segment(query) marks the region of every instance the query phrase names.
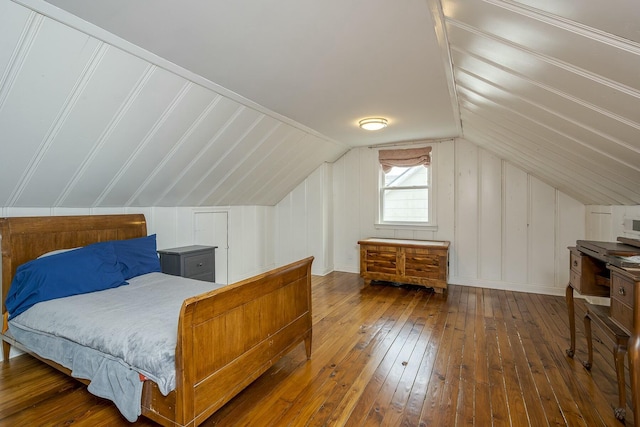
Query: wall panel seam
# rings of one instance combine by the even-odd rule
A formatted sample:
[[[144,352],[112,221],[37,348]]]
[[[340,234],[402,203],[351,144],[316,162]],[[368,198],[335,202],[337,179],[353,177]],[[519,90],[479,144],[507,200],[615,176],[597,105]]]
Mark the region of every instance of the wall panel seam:
[[[246,108],[246,107],[240,105],[234,113],[216,133],[209,140],[200,150],[198,154],[194,156],[187,166],[176,176],[172,184],[167,187],[158,197],[154,205],[157,205],[177,184],[187,173],[192,166],[199,160],[201,159],[204,154],[218,139],[240,115]]]
[[[243,161],[237,162],[225,175],[223,179],[219,180],[207,194],[197,203],[201,205],[205,203],[232,174],[244,165],[246,159],[252,155],[259,148],[265,144],[282,124],[282,122],[275,122],[274,126],[262,136],[258,142],[247,152],[245,154]],[[213,203],[214,205],[224,201],[228,194],[234,190],[241,183],[241,178],[229,186],[229,189],[223,194],[217,197]],[[260,162],[257,162],[253,164],[252,171],[256,169]]]
[[[577,180],[588,179],[584,173],[577,169],[585,169],[598,177],[594,184],[608,181],[621,182],[620,186],[627,189],[629,184],[634,184],[633,177],[628,178],[622,173],[638,175],[639,168],[634,167],[619,173],[593,159],[593,155],[603,156],[610,160],[612,164],[619,166],[620,162],[613,157],[564,133],[558,131],[513,110],[503,108],[532,124],[558,136],[558,140],[553,141],[528,127],[515,122],[503,115],[500,124],[485,114],[465,109],[469,116],[467,122],[473,129],[474,123],[473,117],[477,117],[479,122],[492,124],[492,126],[479,126],[485,129],[490,129],[490,131],[483,130],[483,133],[497,134],[501,143],[523,152],[525,148],[537,154],[532,159],[547,158],[541,164],[545,165],[553,162],[571,165],[572,175],[583,175]],[[536,133],[536,140],[528,136],[521,138],[525,142],[531,142],[531,146],[537,146],[543,149],[536,151],[523,144],[514,145],[510,142],[519,131],[521,134]],[[567,142],[576,144],[591,152],[592,156],[577,153],[569,147],[565,148],[565,143],[557,144],[560,137],[564,138]],[[554,168],[563,171],[567,168]],[[510,123],[510,127],[505,126]],[[622,184],[623,180],[627,184]],[[475,106],[479,106],[471,102]]]
[[[593,179],[588,177],[583,173],[574,168],[571,169],[572,174],[567,174],[566,168],[557,168],[551,169],[548,165],[555,161],[542,153],[537,153],[537,156],[530,156],[523,158],[522,162],[530,163],[536,165],[535,169],[540,170],[547,169],[547,174],[556,176],[556,181],[570,182],[574,183],[566,186],[575,193],[580,192],[584,193],[581,199],[585,201],[589,199],[588,195],[592,195],[596,186],[600,186],[602,181],[608,180],[608,178],[595,172],[597,179]],[[488,132],[484,126],[482,130],[476,130],[476,135],[481,132],[485,137],[480,136],[481,139],[486,139],[490,137],[489,132],[493,134],[498,133],[500,138],[490,138],[493,144],[497,143],[495,141],[508,148],[503,147],[503,151],[512,151],[513,153],[509,158],[513,160],[518,156],[523,157],[524,146],[512,146],[506,142],[503,142],[505,138],[502,132],[495,129],[501,125],[494,122],[497,125]],[[600,194],[601,198],[606,198],[610,203],[618,204],[622,201],[610,197],[608,193],[597,190]],[[576,173],[589,183],[589,188],[582,190],[586,181],[580,181],[580,178],[575,178]],[[619,195],[625,198],[627,202],[632,200],[629,196],[625,196],[613,190]],[[540,161],[538,157],[547,157],[546,161]],[[471,125],[471,127],[467,126],[467,130],[473,130],[475,126]],[[557,178],[562,175],[567,177],[561,179]],[[573,160],[567,158],[567,161],[573,163]],[[611,194],[612,188],[607,188]],[[494,147],[492,151],[496,151]]]
[[[264,154],[261,159],[256,162],[250,172],[246,174],[238,180],[237,185],[239,185],[248,179],[253,179],[253,172],[260,169],[264,170],[265,168],[261,168],[260,166],[279,150],[282,145],[291,137],[296,130],[295,128],[288,126],[289,129],[285,132],[287,133],[281,137],[280,140],[273,143],[269,151]],[[222,197],[222,199],[228,197],[228,203],[232,204],[237,202],[237,200],[242,199],[239,194],[235,198],[228,194],[229,192]],[[256,200],[257,193],[254,193],[250,199],[251,200]]]
[[[639,97],[638,90],[587,70],[538,52],[532,50],[522,45],[513,42],[507,39],[487,33],[475,27],[454,19],[448,18],[447,23],[480,37],[491,40],[497,43],[506,45],[514,49],[525,53],[542,61],[563,69],[571,73],[579,75],[587,79],[634,97]],[[464,49],[456,47],[457,50],[464,51]]]
[[[149,143],[159,130],[167,121],[170,116],[184,98],[193,85],[192,82],[186,81],[182,87],[178,92],[143,138],[134,149],[97,198],[94,204],[99,206],[117,184],[122,177],[135,161],[138,157],[140,153]]]
[[[623,50],[636,54],[640,54],[640,44],[612,34],[604,32],[596,28],[592,27],[537,9],[527,6],[521,3],[509,2],[502,0],[482,0],[488,3],[529,18],[593,40]]]
[[[7,98],[12,89],[25,61],[42,26],[44,19],[42,15],[31,12],[27,20],[14,50],[11,55],[6,71],[0,78],[0,111],[2,111]]]
[[[91,163],[97,156],[100,150],[127,112],[155,71],[157,67],[149,64],[140,78],[128,95],[119,109],[101,134],[81,165],[67,184],[54,204],[54,206],[58,206],[62,205],[77,183],[79,182]]]
[[[85,67],[79,76],[57,115],[52,122],[35,154],[27,166],[26,171],[20,179],[18,184],[10,196],[7,202],[8,206],[14,205],[20,197],[36,172],[39,164],[53,143],[84,92],[107,52],[109,47],[103,43],[98,43],[95,48]]]
[[[264,203],[267,199],[265,195],[265,188],[268,188],[278,174],[278,172],[270,173],[270,177],[262,182],[261,185],[256,185],[256,188],[253,194],[250,195],[249,199]],[[303,143],[304,138],[309,134],[300,133],[298,137],[289,146],[296,146]],[[298,158],[294,157],[289,159],[292,163]],[[288,151],[284,154],[289,154]],[[295,131],[300,131],[296,129]]]
[[[214,109],[223,97],[217,93],[216,95],[209,104],[193,122],[189,127],[172,147],[168,153],[164,157],[156,166],[130,198],[127,202],[127,206],[131,205],[134,201],[154,179],[179,150],[183,146],[185,142],[205,120]]]
[[[178,201],[178,205],[182,205],[187,198],[202,185],[218,166],[225,163],[225,159],[232,153],[238,149],[238,147],[257,126],[265,118],[265,114],[259,114],[257,118],[245,129],[241,136],[236,139],[224,152],[207,170],[194,184],[191,188],[191,191],[187,193]],[[214,187],[217,188],[220,184],[220,182]]]

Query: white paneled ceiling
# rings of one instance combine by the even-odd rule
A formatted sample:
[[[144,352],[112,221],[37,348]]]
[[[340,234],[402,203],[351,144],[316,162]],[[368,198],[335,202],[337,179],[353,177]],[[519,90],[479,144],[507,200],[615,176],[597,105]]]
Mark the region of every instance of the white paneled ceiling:
[[[231,2],[227,1],[112,0],[104,3],[75,0],[0,0],[0,206],[36,207],[274,205],[323,162],[331,162],[352,147],[407,141],[464,137],[586,204],[640,204],[640,9],[636,1],[468,0],[337,1],[284,0]],[[377,134],[358,130],[356,121],[367,116],[387,116],[391,126]]]
[[[57,20],[11,1],[0,0],[0,207],[80,207],[274,205],[322,163],[337,160],[349,147],[233,94],[176,73]]]
[[[621,0],[606,2],[591,0],[583,2],[540,0],[505,1],[501,0],[442,0],[442,10],[453,66],[464,136],[586,204],[640,204],[640,6],[636,0]]]

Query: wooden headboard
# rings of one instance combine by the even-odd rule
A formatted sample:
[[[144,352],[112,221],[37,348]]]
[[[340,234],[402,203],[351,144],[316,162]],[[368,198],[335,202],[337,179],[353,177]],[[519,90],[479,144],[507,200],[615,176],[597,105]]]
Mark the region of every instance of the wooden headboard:
[[[35,217],[20,217],[0,218],[0,231],[2,262],[2,313],[6,312],[5,301],[10,285],[18,266],[36,258],[45,253],[59,249],[65,249],[78,247],[102,241],[117,240],[147,236],[146,221],[143,214],[122,214],[119,215],[59,216]]]

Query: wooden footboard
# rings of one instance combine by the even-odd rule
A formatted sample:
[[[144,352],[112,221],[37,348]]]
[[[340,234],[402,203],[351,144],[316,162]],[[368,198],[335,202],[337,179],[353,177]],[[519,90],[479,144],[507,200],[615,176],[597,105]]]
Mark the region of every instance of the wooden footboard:
[[[146,387],[143,396],[143,414],[164,425],[197,426],[257,378],[286,353],[304,340],[308,357],[310,357],[312,334],[311,303],[311,266],[313,257],[305,259],[252,278],[185,301],[182,307],[178,331],[178,339],[176,355],[177,386],[173,396],[162,397],[155,386]]]

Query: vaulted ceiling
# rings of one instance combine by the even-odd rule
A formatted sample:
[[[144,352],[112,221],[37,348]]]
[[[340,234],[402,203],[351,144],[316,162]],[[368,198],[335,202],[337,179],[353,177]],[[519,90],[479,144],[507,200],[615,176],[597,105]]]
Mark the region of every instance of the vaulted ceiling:
[[[640,204],[640,10],[634,0],[568,2],[547,0],[410,0],[326,1],[292,0],[233,2],[223,1],[115,0],[97,3],[80,0],[0,0],[0,206],[86,207],[121,206],[274,205],[323,162],[332,162],[350,148],[387,143],[464,137],[586,204]],[[357,120],[369,116],[387,116],[390,126],[377,134],[358,129]]]

